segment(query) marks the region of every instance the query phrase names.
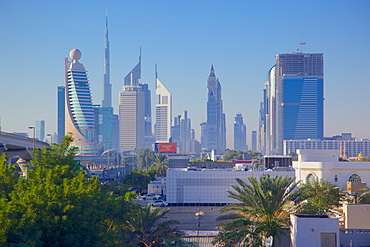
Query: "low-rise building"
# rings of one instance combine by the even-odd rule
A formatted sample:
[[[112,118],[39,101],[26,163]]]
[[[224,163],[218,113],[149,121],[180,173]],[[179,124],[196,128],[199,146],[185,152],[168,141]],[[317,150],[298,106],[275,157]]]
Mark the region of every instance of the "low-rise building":
[[[167,172],[167,201],[172,205],[223,205],[227,203],[234,203],[238,201],[228,197],[228,191],[232,191],[231,185],[238,185],[235,178],[239,178],[248,183],[248,177],[254,176],[258,179],[264,174],[268,174],[272,177],[279,176],[289,176],[293,177],[295,173],[293,169],[282,171],[278,171],[268,170],[264,171],[258,170],[246,170],[248,171],[232,168],[223,168],[205,169],[193,167],[189,168],[170,168]]]
[[[297,181],[301,181],[305,183],[310,182],[308,181],[323,179],[332,183],[346,190],[347,190],[347,182],[356,183],[363,183],[370,184],[370,162],[353,162],[339,161],[339,150],[297,150],[298,160],[293,162],[293,167],[295,170],[295,174]]]

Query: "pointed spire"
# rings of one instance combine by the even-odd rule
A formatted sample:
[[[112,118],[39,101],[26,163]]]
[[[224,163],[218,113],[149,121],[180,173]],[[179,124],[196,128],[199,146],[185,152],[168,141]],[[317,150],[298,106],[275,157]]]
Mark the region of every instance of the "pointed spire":
[[[156,62],[155,65],[155,78],[158,79],[157,66]]]
[[[210,74],[209,77],[216,77],[214,72],[214,68],[212,63]]]

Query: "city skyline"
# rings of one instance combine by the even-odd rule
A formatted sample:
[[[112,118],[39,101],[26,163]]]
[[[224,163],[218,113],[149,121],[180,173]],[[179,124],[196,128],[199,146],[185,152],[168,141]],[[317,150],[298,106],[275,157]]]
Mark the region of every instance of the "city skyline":
[[[211,1],[176,3],[168,1],[156,2],[129,2],[102,1],[98,3],[83,1],[52,2],[47,5],[40,1],[30,3],[26,1],[2,1],[0,11],[0,28],[3,34],[0,44],[3,48],[3,58],[0,62],[1,71],[0,76],[1,85],[0,96],[6,104],[0,105],[0,114],[3,132],[29,132],[28,128],[41,118],[45,120],[46,133],[57,133],[57,87],[63,85],[63,59],[71,49],[76,48],[83,50],[83,62],[88,71],[94,105],[102,102],[102,86],[106,6],[108,9],[112,98],[114,110],[118,114],[118,94],[123,85],[123,78],[136,61],[138,51],[142,46],[142,82],[148,83],[153,97],[154,87],[154,64],[158,63],[161,69],[161,77],[173,97],[173,116],[187,110],[190,114],[197,138],[200,142],[200,123],[206,121],[206,104],[207,100],[206,81],[210,65],[214,64],[223,85],[223,103],[226,116],[227,148],[233,148],[232,117],[238,112],[242,113],[249,132],[258,129],[258,112],[267,71],[275,62],[275,54],[293,52],[300,47],[298,43],[306,37],[303,52],[324,53],[325,100],[324,105],[325,136],[331,136],[347,132],[358,138],[370,138],[369,117],[366,113],[370,102],[367,96],[370,86],[366,73],[369,69],[370,59],[370,48],[365,45],[369,41],[370,19],[367,13],[370,6],[368,0],[349,3],[344,1],[326,2],[313,1],[308,3],[288,1],[279,4],[234,2],[230,4],[219,1]],[[64,23],[69,20],[74,19],[72,28]],[[192,95],[191,104],[187,95]],[[42,74],[34,73],[42,70]]]

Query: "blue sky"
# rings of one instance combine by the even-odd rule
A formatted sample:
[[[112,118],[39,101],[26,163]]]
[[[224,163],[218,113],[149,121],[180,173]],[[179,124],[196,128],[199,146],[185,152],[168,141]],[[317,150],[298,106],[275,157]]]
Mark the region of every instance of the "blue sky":
[[[267,71],[275,63],[275,54],[293,52],[299,48],[299,42],[305,38],[304,52],[324,53],[325,89],[325,137],[351,131],[356,138],[370,138],[369,92],[370,88],[370,0],[340,1],[274,1],[204,0],[200,1],[154,0],[109,1],[99,0],[28,1],[24,0],[0,0],[0,47],[1,51],[0,68],[0,114],[2,131],[30,132],[27,127],[33,126],[36,120],[46,120],[46,133],[56,132],[56,98],[57,86],[64,84],[64,59],[72,48],[79,48],[83,54],[80,60],[88,71],[94,104],[101,104],[102,96],[105,14],[108,7],[110,49],[111,53],[111,82],[113,86],[113,104],[118,114],[118,94],[123,84],[123,77],[138,63],[139,50],[142,46],[142,82],[150,84],[153,110],[155,105],[154,63],[158,63],[158,74],[161,81],[173,95],[173,116],[181,114],[186,109],[199,138],[199,123],[206,119],[207,79],[212,63],[222,86],[222,94],[227,121],[227,148],[233,148],[233,122],[236,113],[241,112],[247,126],[249,139],[250,131],[258,129],[258,112]]]

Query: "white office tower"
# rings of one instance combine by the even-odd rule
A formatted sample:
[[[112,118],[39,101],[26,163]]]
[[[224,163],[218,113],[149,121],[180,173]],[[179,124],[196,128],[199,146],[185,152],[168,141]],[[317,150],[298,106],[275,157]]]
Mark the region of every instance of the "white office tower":
[[[120,135],[120,152],[131,151],[139,151],[140,149],[145,147],[145,119],[145,94],[142,90],[139,80],[141,77],[141,55],[140,55],[138,64],[128,74],[124,79],[124,85],[122,91],[120,91],[119,100],[119,113]]]
[[[157,97],[156,112],[156,123],[155,134],[157,143],[169,142],[171,136],[172,104],[172,97],[170,93],[159,80],[156,72],[156,93]]]

